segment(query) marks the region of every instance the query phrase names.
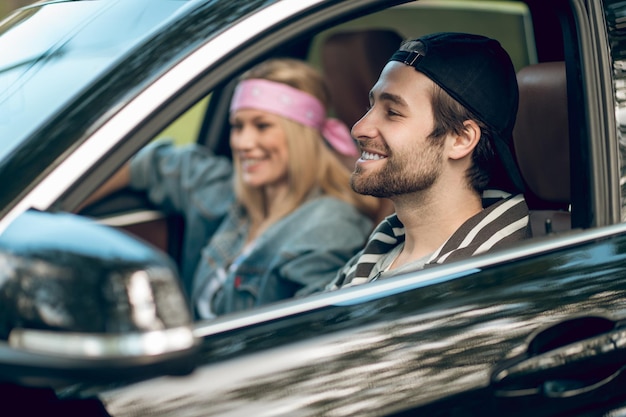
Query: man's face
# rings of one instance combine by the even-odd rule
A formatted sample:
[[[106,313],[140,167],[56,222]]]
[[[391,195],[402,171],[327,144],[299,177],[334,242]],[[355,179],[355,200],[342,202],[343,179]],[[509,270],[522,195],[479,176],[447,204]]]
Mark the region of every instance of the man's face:
[[[428,77],[410,67],[398,62],[390,62],[385,67],[370,93],[370,109],[352,128],[352,135],[358,142],[362,152],[351,178],[352,187],[358,193],[382,197],[391,197],[425,190],[431,187],[440,176],[443,165],[443,140],[428,138],[434,126],[431,98],[433,83]]]

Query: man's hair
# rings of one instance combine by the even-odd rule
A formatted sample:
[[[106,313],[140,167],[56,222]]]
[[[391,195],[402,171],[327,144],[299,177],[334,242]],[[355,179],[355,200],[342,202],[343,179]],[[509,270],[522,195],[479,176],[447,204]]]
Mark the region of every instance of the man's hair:
[[[481,136],[472,154],[472,164],[467,173],[468,184],[479,193],[486,189],[490,181],[493,163],[495,158],[495,153],[491,144],[492,134],[491,129],[469,110],[451,96],[437,84],[433,82],[431,101],[434,119],[434,128],[429,137],[437,140],[449,133],[459,134],[465,129],[464,122],[471,119],[481,128]],[[427,53],[421,41],[410,40],[402,43],[399,50],[408,51],[415,51],[423,54]]]
[[[464,122],[468,120],[473,120],[481,128],[481,136],[471,155],[472,164],[467,171],[467,177],[469,185],[479,193],[486,189],[489,184],[491,176],[492,168],[495,158],[495,154],[491,144],[492,134],[489,128],[467,109],[436,84],[433,83],[433,87],[431,101],[434,118],[434,126],[433,130],[429,136],[432,138],[440,138],[449,133],[460,134],[465,129]]]

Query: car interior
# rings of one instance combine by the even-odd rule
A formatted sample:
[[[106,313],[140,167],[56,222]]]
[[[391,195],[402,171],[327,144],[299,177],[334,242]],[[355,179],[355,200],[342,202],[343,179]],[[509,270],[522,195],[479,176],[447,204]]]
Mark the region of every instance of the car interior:
[[[571,230],[570,201],[569,146],[565,66],[563,60],[524,66],[518,73],[518,83],[520,91],[520,101],[517,120],[514,132],[514,142],[517,161],[528,189],[525,196],[530,210],[531,231],[534,237]],[[333,104],[338,116],[349,126],[357,121],[368,104],[367,93],[390,55],[396,50],[401,38],[396,32],[389,30],[355,30],[346,32],[336,32],[327,38],[322,46],[322,66],[333,95]],[[392,205],[383,204],[379,216],[380,221],[393,210]]]
[[[306,59],[322,71],[332,92],[334,114],[350,126],[361,117],[368,105],[368,93],[389,57],[404,39],[436,31],[454,30],[485,34],[499,40],[511,55],[518,72],[520,103],[514,134],[515,153],[527,188],[526,197],[530,209],[531,229],[534,237],[542,237],[588,226],[589,222],[583,197],[570,195],[570,185],[583,174],[570,171],[570,164],[580,156],[581,150],[570,150],[571,123],[582,118],[568,117],[568,113],[581,111],[568,98],[580,90],[568,73],[577,70],[573,61],[577,51],[565,51],[567,34],[563,18],[538,0],[504,2],[418,2],[394,7],[324,28],[313,36],[303,36],[273,51],[273,55],[284,55]],[[136,193],[125,190],[86,208],[81,213],[98,219],[103,223],[123,228],[167,252],[176,260],[180,253],[179,245],[184,226],[181,218],[163,216]],[[171,124],[164,134],[178,136],[205,144],[219,154],[229,156],[227,110],[235,78],[223,82],[210,92],[209,96]],[[378,216],[379,221],[394,210],[389,201],[383,201]],[[352,167],[355,161],[346,159],[345,163]],[[190,125],[197,134],[189,134]],[[496,173],[494,189],[500,174]],[[259,59],[248,63],[254,65]]]

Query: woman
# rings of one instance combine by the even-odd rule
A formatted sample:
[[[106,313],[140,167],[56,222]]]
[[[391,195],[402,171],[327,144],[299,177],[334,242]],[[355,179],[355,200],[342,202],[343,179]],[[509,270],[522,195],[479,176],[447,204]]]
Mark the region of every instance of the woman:
[[[230,114],[232,159],[214,156],[206,149],[196,145],[178,148],[162,141],[146,146],[117,177],[115,189],[124,184],[147,191],[150,200],[164,209],[182,212],[185,218],[185,237],[181,275],[197,316],[208,319],[224,313],[242,310],[282,299],[320,291],[333,279],[337,272],[363,245],[372,227],[371,219],[378,206],[377,200],[354,193],[349,186],[350,172],[340,160],[338,154],[355,156],[356,148],[346,126],[326,116],[329,96],[320,73],[303,62],[291,59],[273,59],[257,65],[242,76],[233,95]]]

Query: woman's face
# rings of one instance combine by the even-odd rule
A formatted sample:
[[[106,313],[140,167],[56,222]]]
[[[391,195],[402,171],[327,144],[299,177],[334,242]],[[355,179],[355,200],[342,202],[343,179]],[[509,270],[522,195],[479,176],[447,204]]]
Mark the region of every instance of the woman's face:
[[[231,125],[230,142],[234,160],[239,162],[241,176],[244,183],[253,187],[288,187],[288,151],[286,135],[281,124],[279,116],[264,111],[252,109],[240,109],[232,114],[230,120]]]

